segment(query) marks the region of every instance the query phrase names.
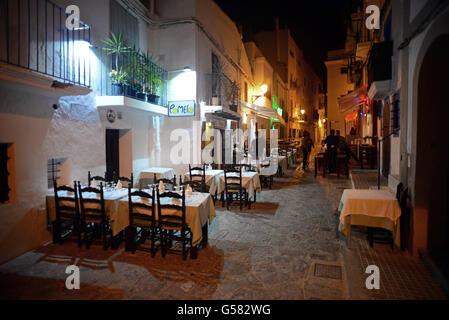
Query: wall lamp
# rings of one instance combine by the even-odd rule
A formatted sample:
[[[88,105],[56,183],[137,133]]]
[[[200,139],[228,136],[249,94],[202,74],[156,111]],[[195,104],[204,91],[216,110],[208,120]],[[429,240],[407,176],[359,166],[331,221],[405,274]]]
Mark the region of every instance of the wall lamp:
[[[252,103],[253,105],[255,101],[260,98],[265,96],[265,95],[268,91],[268,85],[264,84],[260,87],[260,90],[261,94],[257,95],[253,95],[252,99]]]
[[[194,70],[190,67],[188,66],[186,66],[182,69],[168,71],[169,73],[180,72],[190,72]]]

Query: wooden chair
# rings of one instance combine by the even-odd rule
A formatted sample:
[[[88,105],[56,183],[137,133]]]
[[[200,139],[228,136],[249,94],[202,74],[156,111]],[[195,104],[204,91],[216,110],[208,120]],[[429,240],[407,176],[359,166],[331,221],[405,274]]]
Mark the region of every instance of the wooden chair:
[[[189,171],[190,181],[199,180],[203,181],[204,184],[206,184],[206,167],[205,163],[202,167],[191,167],[190,163],[189,166]]]
[[[80,217],[80,211],[79,207],[78,194],[76,186],[76,180],[74,183],[74,188],[67,186],[57,186],[57,181],[53,179],[54,192],[56,219],[53,223],[53,236],[54,242],[62,245],[65,240],[72,234],[76,236],[78,242],[78,246],[82,247],[82,231]],[[72,193],[71,195],[58,196],[61,191]],[[72,228],[68,230],[63,228],[70,221]]]
[[[405,245],[407,237],[406,232],[408,229],[406,225],[407,217],[407,200],[408,188],[404,188],[402,183],[399,183],[396,189],[396,198],[401,208],[400,226],[401,234],[401,249],[405,251]],[[395,246],[393,233],[384,229],[369,227],[368,230],[368,236],[369,242],[371,247],[373,247],[374,242],[389,243],[393,251]],[[383,235],[383,237],[376,237],[377,235]],[[376,231],[376,235],[374,233]]]
[[[230,170],[224,170],[225,182],[226,206],[228,210],[234,200],[239,201],[240,209],[241,210],[243,209],[243,205],[248,203],[248,195],[242,184],[242,172],[240,168],[240,170],[230,169]]]
[[[175,241],[181,242],[182,248],[182,254],[183,260],[187,259],[188,251],[192,249],[192,234],[190,229],[186,223],[185,191],[183,187],[182,194],[171,192],[160,193],[158,188],[157,190],[158,212],[158,222],[161,238],[161,247],[162,257],[165,258],[166,254],[172,247],[172,242]],[[170,201],[160,201],[167,199]]]
[[[343,167],[345,176],[349,179],[349,163],[348,158],[346,153],[338,153],[336,157],[336,167],[337,175],[338,179],[340,176],[341,170]]]
[[[126,177],[118,177],[113,180],[115,181],[113,182],[118,183],[118,181],[124,182],[128,182],[128,186],[131,186],[132,189],[134,186],[134,179],[133,174],[132,172],[130,178]]]
[[[241,169],[243,172],[243,170],[246,172],[258,172],[258,169],[252,165],[250,164],[235,164],[234,167],[234,169],[239,170]],[[257,200],[257,192],[255,192],[254,195],[254,202],[258,201]],[[249,199],[248,200],[249,202]]]
[[[92,176],[90,170],[88,173],[88,186],[92,185],[91,184],[91,181],[94,180],[97,182],[99,181],[104,183],[109,182],[111,181],[108,178],[107,180],[107,175],[106,171],[104,176]]]
[[[157,179],[157,177],[155,173],[154,176],[154,183],[158,185],[161,182],[163,182],[167,188],[168,185],[168,189],[173,191],[177,185],[177,178],[175,174],[173,178],[174,179],[169,179],[165,178]]]
[[[89,248],[94,239],[101,236],[104,249],[107,250],[112,240],[112,231],[110,227],[109,218],[106,214],[105,208],[105,204],[103,187],[103,183],[97,188],[88,187],[82,188],[80,182],[78,182],[79,195],[80,201],[82,226],[84,230],[85,234],[86,247]],[[97,198],[89,198],[82,195],[88,193],[94,193]],[[108,235],[110,239],[108,242]]]
[[[272,175],[262,175],[260,176],[262,185],[269,188],[269,189],[273,189],[272,188],[274,180],[274,174]],[[265,169],[270,167],[271,163],[269,162],[266,164],[261,164],[261,170]]]
[[[151,194],[141,191],[134,191],[133,193],[130,185],[128,188],[129,214],[129,220],[130,224],[126,231],[133,233],[126,238],[128,242],[127,247],[131,248],[133,255],[138,247],[142,250],[147,250],[144,248],[139,246],[139,244],[144,244],[147,239],[150,239],[151,244],[150,251],[153,258],[155,256],[157,249],[155,243],[158,236],[158,231],[156,219],[156,212],[155,208],[156,202],[155,190],[153,188]],[[133,197],[140,197],[140,200],[133,199]]]
[[[190,185],[193,191],[202,193],[206,193],[207,192],[207,188],[205,182],[202,180],[188,180],[182,181],[182,178],[180,178],[180,185],[185,187],[188,185]]]

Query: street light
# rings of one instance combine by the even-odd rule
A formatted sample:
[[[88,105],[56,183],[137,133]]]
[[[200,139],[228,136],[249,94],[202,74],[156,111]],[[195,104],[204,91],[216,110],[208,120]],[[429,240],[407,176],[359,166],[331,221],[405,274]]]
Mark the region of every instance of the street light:
[[[252,102],[253,105],[255,101],[260,98],[265,96],[265,95],[268,91],[268,85],[266,84],[262,84],[260,88],[260,90],[261,94],[257,95],[253,95]]]

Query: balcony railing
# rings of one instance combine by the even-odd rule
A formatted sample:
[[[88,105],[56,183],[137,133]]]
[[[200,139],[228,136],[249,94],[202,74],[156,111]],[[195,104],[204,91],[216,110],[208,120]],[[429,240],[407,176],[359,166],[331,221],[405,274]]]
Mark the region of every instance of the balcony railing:
[[[392,65],[393,45],[393,41],[384,41],[386,42],[375,43],[372,48],[370,54],[368,65],[368,89],[374,81],[381,81],[388,80],[392,79]]]
[[[104,48],[95,48],[96,53],[100,60],[100,81],[99,94],[102,96],[123,96],[162,106],[167,107],[167,84],[168,72],[154,62],[148,57],[130,48],[126,50],[118,55],[114,53],[112,54]]]
[[[0,5],[0,61],[55,78],[59,81],[87,87],[91,86],[91,69],[89,55],[91,28],[80,20],[79,27],[67,29],[66,22],[68,16],[62,8],[48,0],[1,0]]]

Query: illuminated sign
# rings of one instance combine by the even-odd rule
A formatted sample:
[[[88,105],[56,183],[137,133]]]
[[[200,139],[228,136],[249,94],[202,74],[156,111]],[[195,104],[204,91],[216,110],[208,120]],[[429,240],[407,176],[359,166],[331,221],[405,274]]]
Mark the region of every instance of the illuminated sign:
[[[189,100],[185,101],[173,101],[169,102],[169,104],[168,113],[169,117],[186,117],[195,116],[195,101],[193,100]]]

